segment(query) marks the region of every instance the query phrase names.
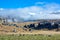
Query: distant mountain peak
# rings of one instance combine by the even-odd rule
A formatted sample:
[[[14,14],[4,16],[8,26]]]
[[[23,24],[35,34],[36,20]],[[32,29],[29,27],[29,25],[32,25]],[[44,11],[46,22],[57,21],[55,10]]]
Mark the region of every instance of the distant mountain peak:
[[[54,13],[50,13],[53,14],[60,14],[60,12],[52,12]]]

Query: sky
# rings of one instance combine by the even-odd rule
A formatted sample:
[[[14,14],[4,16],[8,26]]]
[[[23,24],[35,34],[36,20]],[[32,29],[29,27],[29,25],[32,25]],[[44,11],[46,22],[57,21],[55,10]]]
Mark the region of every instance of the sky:
[[[60,19],[60,12],[59,14],[60,10],[60,0],[0,0],[0,15],[5,16],[9,15],[12,16],[16,16],[22,18],[26,20],[39,19]]]

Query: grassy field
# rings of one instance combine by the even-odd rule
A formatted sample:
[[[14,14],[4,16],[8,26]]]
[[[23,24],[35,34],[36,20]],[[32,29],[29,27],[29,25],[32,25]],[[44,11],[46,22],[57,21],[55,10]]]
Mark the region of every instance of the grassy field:
[[[27,23],[22,23],[16,24],[20,27],[19,28],[15,26],[7,26],[0,24],[0,40],[60,40],[60,30],[59,32],[53,31],[55,30],[51,31],[53,30],[50,31],[46,30],[48,31],[40,30],[32,30],[31,32],[23,30],[20,26],[24,27],[22,26],[27,25],[32,23],[34,22],[25,22]],[[16,29],[17,32],[13,32],[13,29]],[[37,23],[36,21],[35,25]]]
[[[13,35],[0,35],[0,40],[60,40],[60,35],[45,35],[39,34],[35,35],[31,35],[25,34],[27,35],[20,35],[22,34],[17,35],[11,34]]]

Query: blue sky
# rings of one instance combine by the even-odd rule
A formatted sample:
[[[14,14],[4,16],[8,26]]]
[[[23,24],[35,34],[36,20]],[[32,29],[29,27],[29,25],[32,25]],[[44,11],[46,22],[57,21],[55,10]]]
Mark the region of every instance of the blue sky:
[[[0,0],[0,8],[16,8],[25,7],[32,6],[37,2],[44,2],[49,3],[54,2],[60,4],[60,0]]]
[[[5,16],[9,15],[12,16],[17,16],[26,20],[29,20],[32,19],[30,20],[35,19],[60,19],[60,13],[56,13],[59,12],[60,12],[60,0],[0,0],[0,15]]]

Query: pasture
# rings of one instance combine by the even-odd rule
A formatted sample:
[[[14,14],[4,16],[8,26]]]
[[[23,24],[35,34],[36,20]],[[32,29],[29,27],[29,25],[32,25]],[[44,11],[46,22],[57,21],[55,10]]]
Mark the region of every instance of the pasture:
[[[0,40],[60,40],[60,31],[56,31],[56,29],[48,30],[49,29],[44,29],[36,30],[31,28],[27,28],[30,27],[27,25],[36,24],[35,26],[36,26],[38,22],[25,22],[23,23],[12,23],[4,24],[0,24]],[[27,27],[26,29],[24,26],[25,24]],[[37,27],[38,27],[38,26],[37,25]],[[40,25],[40,27],[41,27],[41,26]],[[45,26],[44,25],[44,27],[45,27]],[[29,30],[30,29],[32,30]]]
[[[13,34],[11,35],[0,35],[0,40],[60,40],[60,35],[48,35],[36,34],[35,35],[29,34],[22,34],[24,35],[20,34],[19,35],[15,34],[17,35]]]

